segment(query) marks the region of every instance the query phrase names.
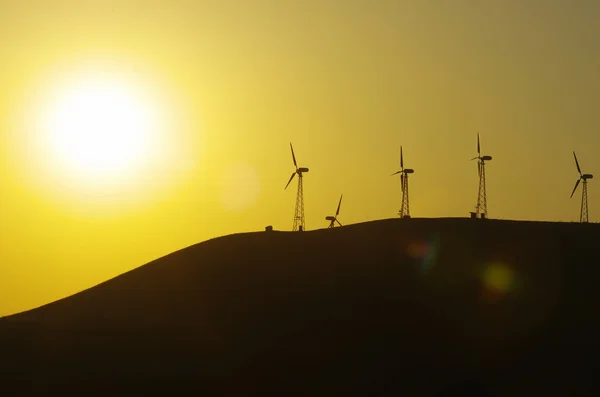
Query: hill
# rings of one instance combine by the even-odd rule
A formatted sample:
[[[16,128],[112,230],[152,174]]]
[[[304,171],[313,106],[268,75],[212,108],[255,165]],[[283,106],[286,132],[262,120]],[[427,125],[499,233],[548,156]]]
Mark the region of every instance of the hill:
[[[203,242],[173,253],[75,295],[26,312],[0,319],[0,383],[3,395],[83,395],[113,393],[125,395],[186,392],[202,395],[297,395],[326,396],[387,394],[407,396],[476,395],[520,396],[543,395],[592,395],[597,386],[593,369],[600,352],[597,306],[599,301],[600,225],[463,219],[390,219],[325,230],[301,232],[261,232],[231,235]]]

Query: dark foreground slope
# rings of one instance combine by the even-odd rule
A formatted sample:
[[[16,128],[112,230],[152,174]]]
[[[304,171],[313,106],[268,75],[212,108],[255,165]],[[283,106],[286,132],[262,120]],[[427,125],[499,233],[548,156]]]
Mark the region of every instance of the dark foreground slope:
[[[234,235],[215,239],[181,250],[78,294],[31,311],[0,319],[0,394],[89,395],[96,392],[123,395],[191,391],[205,395],[295,395],[322,396],[387,394],[407,396],[478,395],[520,396],[545,395],[584,396],[598,391],[593,369],[600,356],[598,302],[600,225],[587,225],[459,219],[397,219],[303,233],[265,232]]]

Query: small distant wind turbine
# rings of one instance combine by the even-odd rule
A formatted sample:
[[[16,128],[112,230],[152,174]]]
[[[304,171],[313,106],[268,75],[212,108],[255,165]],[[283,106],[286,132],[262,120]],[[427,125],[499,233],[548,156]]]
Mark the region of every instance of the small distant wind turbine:
[[[305,230],[305,218],[304,214],[303,191],[303,173],[309,172],[309,169],[304,167],[298,167],[292,145],[290,142],[291,153],[292,151],[293,162],[296,169],[292,174],[289,180],[284,189],[286,189],[293,179],[296,174],[298,175],[298,181],[297,196],[296,201],[294,218],[293,225],[293,231],[301,231]]]
[[[400,154],[400,170],[390,175],[395,175],[400,174],[401,179],[402,199],[402,203],[401,208],[399,214],[401,218],[410,218],[409,202],[408,179],[408,175],[414,173],[414,169],[404,169],[403,162],[403,153],[401,145]]]
[[[573,152],[574,157],[576,165],[578,171],[580,176],[576,183],[574,188],[570,197],[572,198],[581,181],[582,183],[582,199],[580,215],[580,223],[588,223],[588,211],[587,188],[587,180],[593,178],[593,174],[583,174],[577,159],[575,152]]]
[[[491,161],[492,157],[487,155],[481,156],[480,140],[479,133],[477,135],[477,148],[478,156],[471,159],[472,160],[478,159],[478,164],[479,186],[478,196],[476,210],[476,217],[487,217],[488,213],[487,212],[486,184],[485,169],[485,161]]]
[[[338,226],[342,226],[342,224],[337,220],[337,216],[339,215],[343,194],[342,194],[339,201],[335,216],[327,216],[325,219],[328,221],[330,221],[328,228],[333,228],[336,222],[340,225]]]

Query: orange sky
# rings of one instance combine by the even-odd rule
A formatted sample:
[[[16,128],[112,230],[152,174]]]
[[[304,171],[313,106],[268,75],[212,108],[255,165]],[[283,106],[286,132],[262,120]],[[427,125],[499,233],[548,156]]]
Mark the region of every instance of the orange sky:
[[[311,169],[304,180],[307,229],[326,227],[325,216],[334,213],[340,193],[345,194],[339,221],[346,224],[397,216],[400,198],[399,179],[388,176],[397,170],[399,145],[404,145],[405,165],[416,170],[410,181],[412,216],[417,217],[466,216],[474,208],[477,190],[476,151],[476,132],[481,133],[483,151],[494,158],[487,168],[489,214],[491,218],[566,221],[579,220],[580,195],[568,199],[577,176],[571,150],[576,150],[584,172],[600,174],[600,52],[600,3],[592,0],[575,2],[532,0],[517,2],[467,1],[231,1],[3,1],[0,7],[0,197],[0,316],[28,309],[80,291],[175,250],[222,234],[263,229],[268,223],[281,230],[292,229],[296,185],[283,189],[293,168],[288,142],[293,142],[298,162]],[[54,109],[52,91],[91,71],[126,81],[137,96],[147,98],[164,116],[162,152],[149,167],[127,177],[125,171],[114,174],[119,183],[103,185],[91,178],[89,186],[78,183],[55,169],[32,127],[46,109]],[[590,221],[599,221],[600,182],[589,183]]]

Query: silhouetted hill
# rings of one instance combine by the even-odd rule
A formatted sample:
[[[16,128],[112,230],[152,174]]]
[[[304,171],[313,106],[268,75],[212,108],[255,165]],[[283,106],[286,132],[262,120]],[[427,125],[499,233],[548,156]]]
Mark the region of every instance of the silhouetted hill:
[[[594,369],[600,353],[598,311],[600,225],[460,219],[393,219],[309,232],[262,232],[232,235],[203,242],[159,259],[85,291],[36,309],[0,319],[0,395],[89,395],[94,393],[124,395],[185,392],[219,396],[271,395],[341,396],[346,395],[451,396],[524,396],[541,395],[584,396],[597,394]]]

